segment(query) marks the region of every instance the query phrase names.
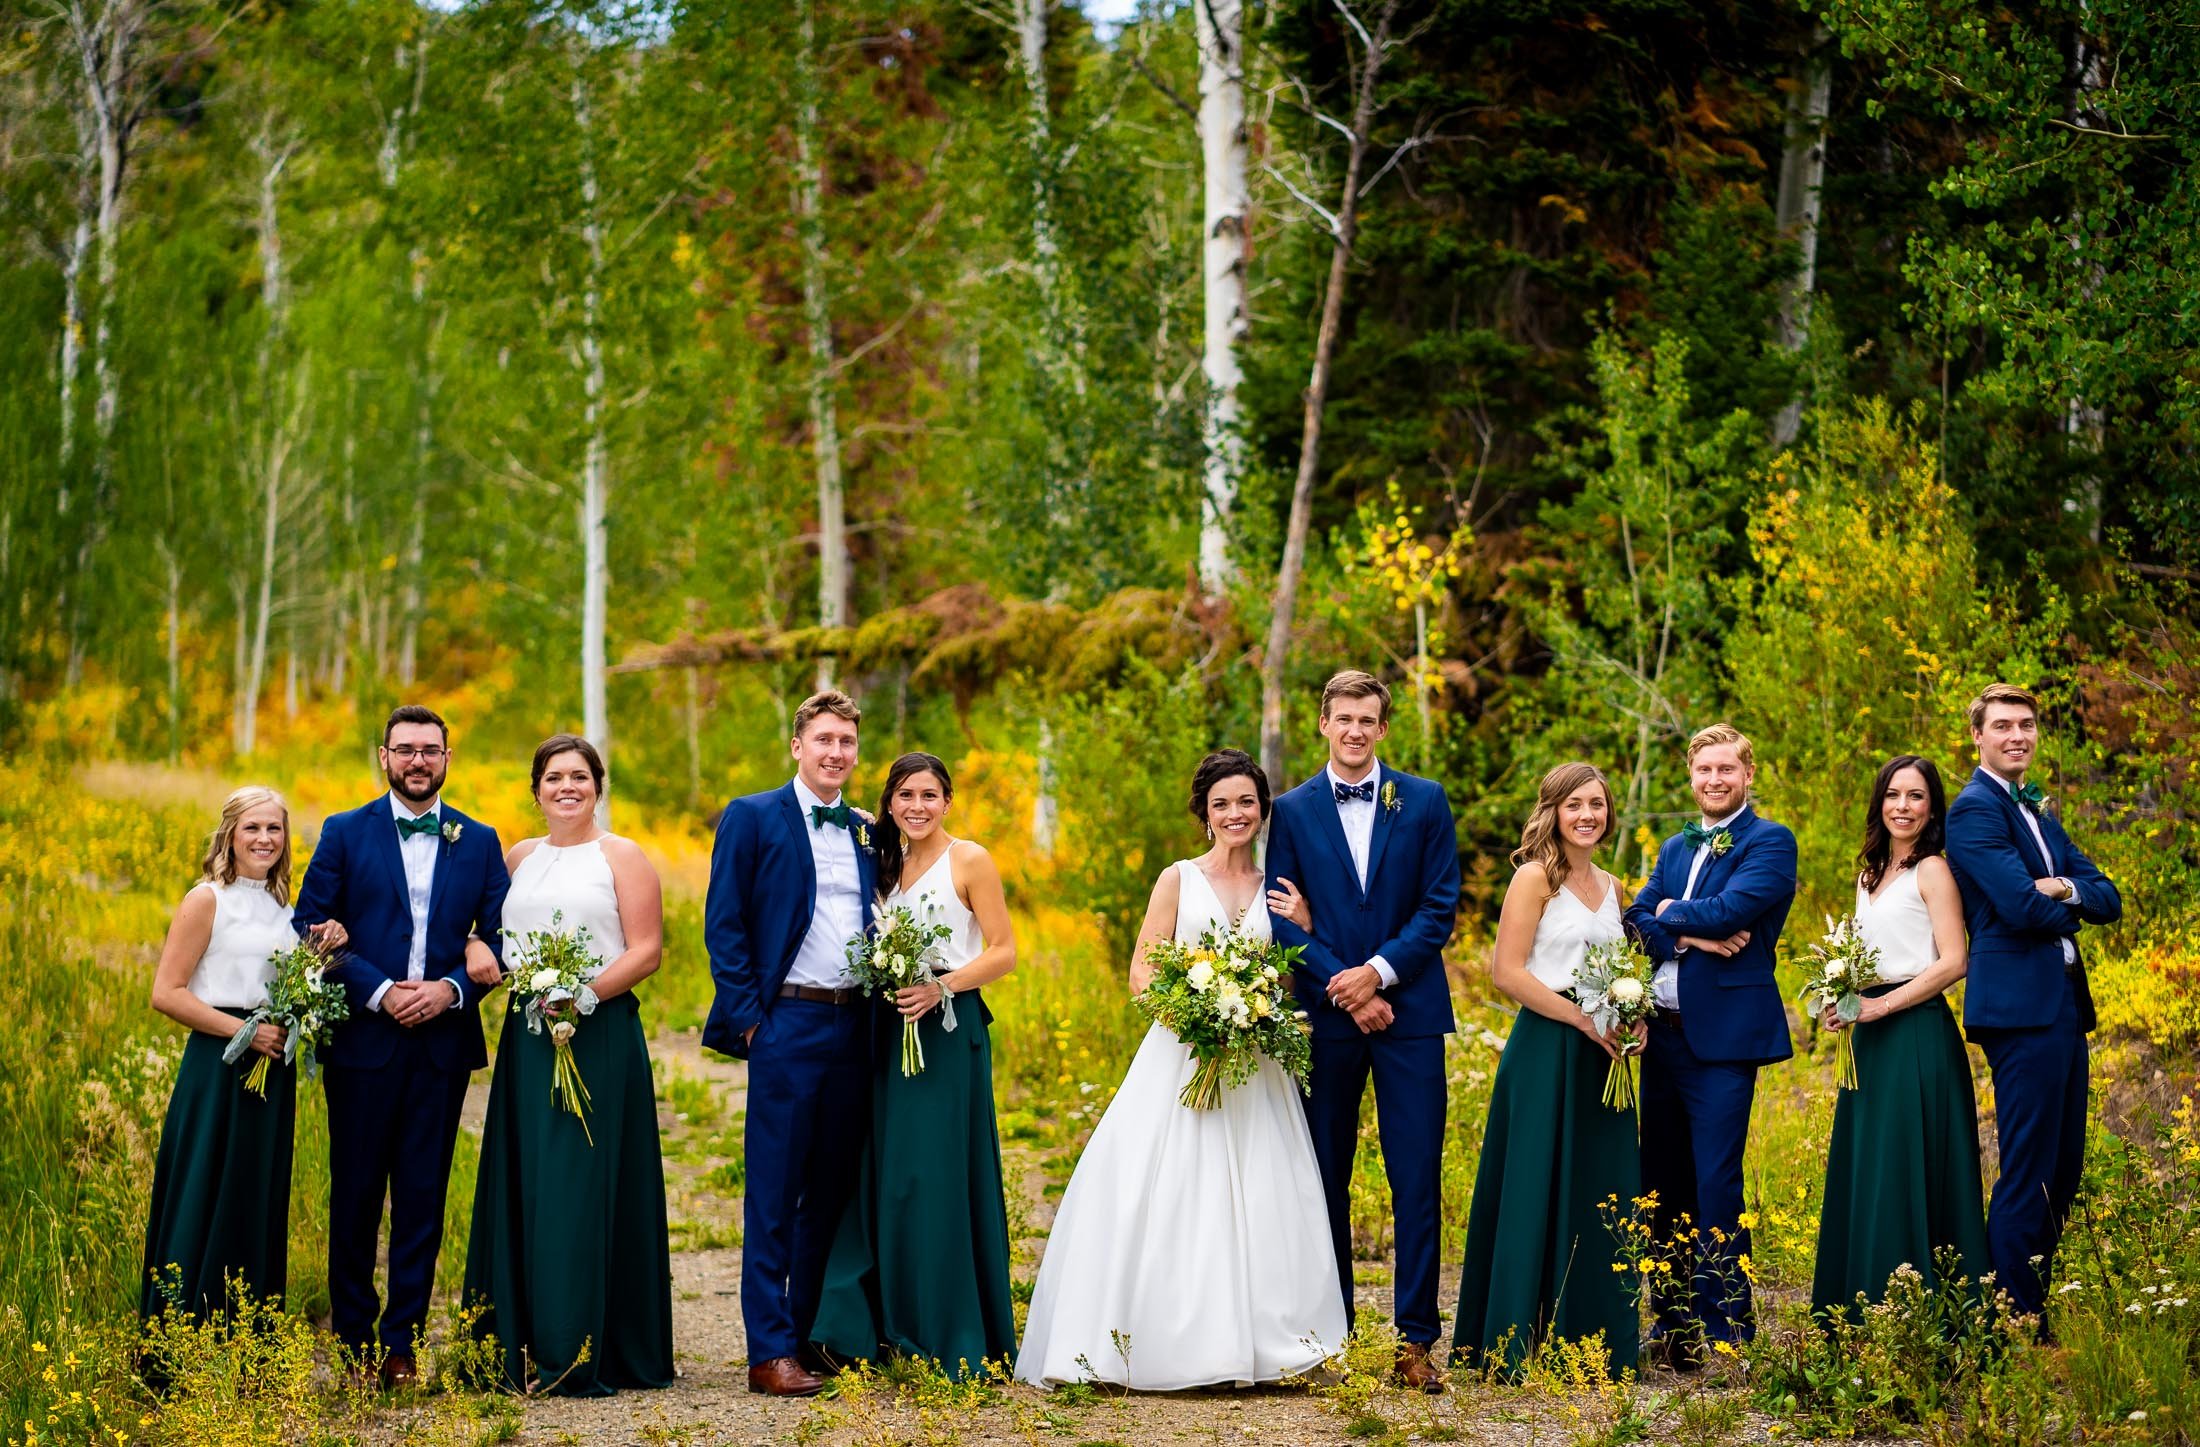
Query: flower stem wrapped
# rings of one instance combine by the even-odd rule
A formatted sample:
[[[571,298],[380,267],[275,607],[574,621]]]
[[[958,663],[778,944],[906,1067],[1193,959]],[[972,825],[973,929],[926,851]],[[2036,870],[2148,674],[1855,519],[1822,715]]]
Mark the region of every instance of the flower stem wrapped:
[[[571,1015],[591,1016],[599,1001],[590,983],[605,966],[593,950],[588,928],[562,929],[562,912],[554,913],[548,930],[531,932],[512,942],[518,967],[507,975],[513,1011],[522,1014],[530,1034],[549,1033],[554,1052],[552,1090],[554,1105],[576,1116],[591,1147],[594,1141],[586,1119],[591,1100],[570,1045],[578,1027]]]

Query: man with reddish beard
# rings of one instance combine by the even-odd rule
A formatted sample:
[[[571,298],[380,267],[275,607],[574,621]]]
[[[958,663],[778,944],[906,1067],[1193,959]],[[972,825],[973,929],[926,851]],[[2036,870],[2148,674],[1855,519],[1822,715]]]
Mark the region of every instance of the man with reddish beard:
[[[468,978],[469,956],[493,964],[501,948],[501,909],[510,882],[497,834],[440,799],[451,753],[445,721],[426,707],[404,704],[388,717],[379,754],[389,793],[326,822],[301,885],[292,923],[302,934],[326,919],[341,920],[350,935],[348,950],[328,972],[344,986],[352,1010],[323,1054],[331,1142],[329,1265],[333,1331],[361,1366],[380,1353],[382,1385],[401,1388],[417,1379],[413,1353],[426,1322],[460,1113],[470,1074],[488,1062],[477,1007],[487,988]],[[387,1306],[377,1298],[374,1279],[385,1194],[391,1207]]]

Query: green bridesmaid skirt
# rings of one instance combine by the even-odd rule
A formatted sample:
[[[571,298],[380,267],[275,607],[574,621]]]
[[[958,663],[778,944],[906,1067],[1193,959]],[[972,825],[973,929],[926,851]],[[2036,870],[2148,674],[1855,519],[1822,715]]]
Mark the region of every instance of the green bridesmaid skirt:
[[[1581,1032],[1522,1008],[1501,1054],[1471,1203],[1453,1346],[1463,1363],[1480,1366],[1495,1358],[1512,1371],[1543,1342],[1554,1337],[1580,1341],[1601,1332],[1614,1376],[1638,1364],[1640,1316],[1631,1275],[1613,1270],[1620,1252],[1599,1207],[1610,1200],[1627,1213],[1641,1190],[1636,1112],[1601,1104],[1610,1059]]]
[[[205,1322],[225,1312],[227,1279],[236,1278],[255,1297],[282,1300],[286,1289],[288,1222],[297,1070],[278,1061],[271,1064],[264,1099],[242,1084],[258,1057],[249,1053],[234,1065],[222,1061],[226,1040],[195,1031],[188,1038],[162,1130],[153,1178],[139,1313],[148,1321],[171,1304]]]
[[[631,993],[612,998],[578,1023],[571,1049],[591,1100],[585,1124],[552,1100],[553,1045],[547,1032],[532,1035],[516,1015],[503,1023],[484,1129],[462,1296],[467,1309],[481,1309],[474,1331],[498,1339],[507,1385],[577,1396],[607,1396],[620,1389],[667,1387],[674,1379],[667,1209],[652,1078],[637,1002]]]
[[[872,1129],[859,1166],[858,1184],[831,1248],[812,1340],[843,1357],[873,1361],[884,1351],[935,1360],[959,1380],[990,1359],[1013,1358],[1017,1346],[1010,1283],[1010,1251],[992,1086],[989,1032],[982,1004],[974,992],[956,998],[957,1030],[947,1032],[937,1011],[919,1021],[925,1069],[913,1078],[899,1074],[899,1025],[890,1022],[874,1087]]]
[[[1860,1089],[1837,1092],[1812,1291],[1813,1312],[1845,1311],[1854,1317],[1858,1293],[1875,1302],[1883,1299],[1889,1275],[1906,1263],[1932,1284],[1935,1248],[1954,1247],[1960,1254],[1963,1274],[1976,1283],[1990,1265],[1985,1232],[1975,1094],[1967,1056],[1951,1009],[1938,998],[1857,1028],[1853,1047]]]

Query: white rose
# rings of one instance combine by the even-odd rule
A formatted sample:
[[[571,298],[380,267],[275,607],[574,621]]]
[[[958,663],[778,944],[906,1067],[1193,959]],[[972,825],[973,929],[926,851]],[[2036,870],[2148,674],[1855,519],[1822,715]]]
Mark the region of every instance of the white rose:
[[[1632,977],[1623,977],[1613,982],[1608,993],[1613,1000],[1623,1005],[1632,1005],[1642,1000],[1643,988],[1640,981]]]
[[[1187,972],[1186,977],[1187,984],[1196,992],[1205,992],[1213,985],[1216,973],[1213,966],[1205,961],[1199,961],[1192,965]]]
[[[1274,981],[1279,977],[1279,973],[1275,967],[1271,966],[1264,966],[1261,973],[1261,977],[1265,980],[1270,981]]]
[[[536,972],[530,979],[529,987],[532,992],[546,991],[554,987],[558,982],[558,971],[551,969],[544,969]]]
[[[575,1025],[569,1021],[558,1021],[552,1025],[550,1033],[554,1042],[561,1045],[565,1044],[570,1041],[575,1032]]]
[[[1839,961],[1829,961],[1825,967],[1824,978],[1829,981],[1837,979],[1844,973],[1844,965]]]

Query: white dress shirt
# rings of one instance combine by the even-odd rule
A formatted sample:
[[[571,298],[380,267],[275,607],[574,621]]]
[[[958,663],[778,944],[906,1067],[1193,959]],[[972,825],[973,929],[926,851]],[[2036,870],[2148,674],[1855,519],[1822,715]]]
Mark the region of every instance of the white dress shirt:
[[[405,978],[409,981],[422,981],[426,974],[429,909],[441,840],[439,832],[428,834],[404,834],[399,841],[412,924]],[[393,821],[418,817],[393,791],[388,797]],[[393,982],[383,982],[369,997],[367,1008],[380,1011],[383,999]],[[440,799],[426,810],[440,821]]]
[[[1678,953],[1677,949],[1675,958],[1660,963],[1653,973],[1653,1000],[1660,1010],[1678,1013]],[[1692,899],[1694,889],[1711,855],[1711,846],[1707,843],[1698,846],[1693,856],[1686,884],[1679,898],[1684,901]],[[1704,816],[1701,820],[1704,827],[1713,829],[1732,826],[1750,806],[1746,803],[1722,818],[1714,820]]]
[[[1368,887],[1372,840],[1382,783],[1382,770],[1378,761],[1360,783],[1374,785],[1375,796],[1335,804],[1361,890],[1364,894]],[[1378,954],[1365,962],[1375,968],[1383,988],[1394,986],[1398,978],[1396,972],[1386,959]],[[1334,798],[1337,786],[1351,784],[1338,775],[1333,762],[1324,769]]]
[[[2051,871],[2054,867],[2053,852],[2045,838],[2037,816],[2019,800],[2014,800],[2014,784],[1992,770],[1981,767],[1977,773],[1998,785],[2004,793],[2011,796],[2040,849],[2040,855]],[[2060,941],[2066,965],[2077,963],[2078,955],[2074,940],[2065,935]],[[2068,903],[2076,904],[2076,896],[2074,892]]]
[[[811,849],[816,884],[811,923],[786,976],[786,983],[821,988],[850,988],[856,983],[847,966],[846,944],[862,933],[862,887],[853,830],[830,824],[813,824],[811,813],[812,806],[830,806],[845,799],[822,800],[797,777],[793,784],[804,833]]]

